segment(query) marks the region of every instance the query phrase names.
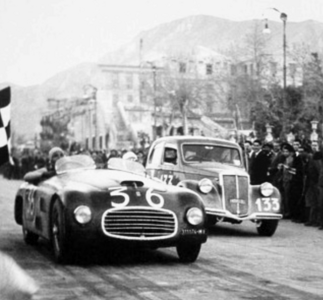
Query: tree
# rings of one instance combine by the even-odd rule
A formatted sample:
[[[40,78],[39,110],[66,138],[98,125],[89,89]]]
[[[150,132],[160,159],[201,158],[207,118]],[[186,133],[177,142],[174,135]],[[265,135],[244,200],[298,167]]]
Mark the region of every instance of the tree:
[[[204,113],[206,90],[206,82],[198,72],[196,63],[191,64],[190,62],[195,61],[194,57],[179,56],[171,60],[175,63],[175,67],[171,64],[164,66],[164,71],[160,91],[159,104],[167,108],[171,111],[173,116],[174,116],[176,112],[179,112],[182,118],[182,126],[184,135],[188,134],[187,125],[187,116],[188,108],[191,110],[197,110],[201,113]]]
[[[61,117],[50,115],[52,116],[44,116],[40,123],[42,127],[42,131],[40,134],[41,142],[41,146],[40,146],[43,151],[47,151],[54,146],[58,146],[65,150],[68,148],[69,142],[67,138],[68,134],[68,125],[70,121],[70,118],[65,116]]]

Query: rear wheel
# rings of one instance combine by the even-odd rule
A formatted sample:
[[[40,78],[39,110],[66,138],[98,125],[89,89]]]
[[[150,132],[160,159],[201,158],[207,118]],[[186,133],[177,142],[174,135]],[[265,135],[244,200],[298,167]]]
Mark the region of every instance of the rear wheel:
[[[275,232],[278,226],[278,224],[279,220],[259,220],[257,223],[257,230],[259,235],[262,236],[272,236]]]
[[[180,261],[184,263],[190,263],[195,262],[200,252],[201,246],[201,244],[193,243],[181,243],[176,247],[179,258]]]
[[[21,209],[20,214],[21,212],[22,228],[23,238],[24,242],[28,245],[36,245],[38,241],[39,237],[40,236],[36,234],[27,229],[26,222],[24,214],[25,209]]]
[[[57,263],[65,263],[69,261],[70,255],[70,250],[68,246],[66,235],[65,219],[63,207],[58,198],[54,202],[51,212],[51,241],[53,250],[54,258]]]

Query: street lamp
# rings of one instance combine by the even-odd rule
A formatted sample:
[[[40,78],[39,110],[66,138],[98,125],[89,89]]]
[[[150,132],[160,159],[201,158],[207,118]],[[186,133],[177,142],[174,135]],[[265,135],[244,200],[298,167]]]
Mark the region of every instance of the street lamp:
[[[267,123],[265,126],[266,128],[266,136],[265,138],[266,142],[271,142],[273,141],[272,130],[273,126],[271,126],[271,125]]]
[[[286,50],[287,46],[286,39],[286,30],[287,14],[283,12],[280,12],[278,9],[274,8],[268,8],[280,13],[280,19],[282,20],[283,24],[283,120],[282,124],[283,126],[282,130],[285,135],[286,131],[286,118],[287,104],[286,83]],[[270,30],[268,24],[268,19],[266,19],[265,26],[263,32],[266,33],[270,33]]]
[[[312,132],[310,136],[310,140],[313,141],[318,141],[317,127],[319,122],[315,120],[313,120],[312,122],[311,120]]]

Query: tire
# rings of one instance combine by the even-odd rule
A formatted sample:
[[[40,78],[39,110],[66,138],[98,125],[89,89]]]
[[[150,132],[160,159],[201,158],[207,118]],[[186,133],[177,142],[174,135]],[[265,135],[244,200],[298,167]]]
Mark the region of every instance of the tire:
[[[275,232],[278,226],[278,224],[279,220],[259,220],[261,221],[257,222],[257,230],[259,235],[262,236],[272,236]]]
[[[51,241],[54,258],[55,262],[60,263],[67,263],[70,258],[70,249],[68,248],[68,244],[66,236],[65,217],[63,207],[59,199],[56,199],[52,207],[51,212]]]
[[[177,245],[176,250],[177,248],[177,253],[179,257],[179,260],[183,263],[191,263],[195,261],[196,261],[201,249],[201,244],[191,243],[184,243]]]
[[[23,228],[22,229],[24,242],[28,245],[36,245],[38,241],[39,237],[38,235],[32,232],[31,232],[28,230],[23,226]]]
[[[209,228],[215,226],[217,222],[217,217],[213,216],[207,216],[206,221],[206,227]]]

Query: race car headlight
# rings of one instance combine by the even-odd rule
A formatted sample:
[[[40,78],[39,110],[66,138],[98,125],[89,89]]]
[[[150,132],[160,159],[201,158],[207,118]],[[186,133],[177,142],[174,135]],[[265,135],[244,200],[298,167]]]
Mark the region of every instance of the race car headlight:
[[[85,224],[89,222],[90,222],[91,218],[92,218],[92,214],[90,208],[87,206],[80,206],[75,209],[74,213],[76,221],[81,224]]]
[[[207,194],[212,190],[213,185],[211,180],[206,178],[203,179],[198,182],[199,188],[202,193]]]
[[[261,194],[265,197],[268,197],[272,195],[274,191],[274,189],[273,185],[267,182],[264,183],[260,185],[260,190]]]
[[[198,207],[193,207],[188,210],[186,215],[187,217],[188,222],[192,225],[198,225],[203,222],[203,214],[201,210],[202,209],[196,208]]]

